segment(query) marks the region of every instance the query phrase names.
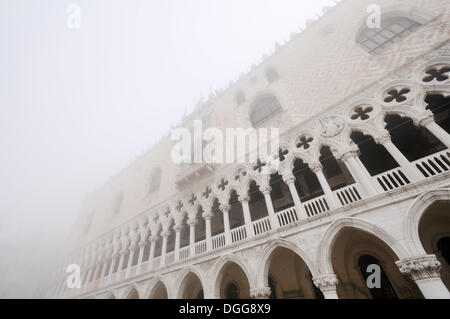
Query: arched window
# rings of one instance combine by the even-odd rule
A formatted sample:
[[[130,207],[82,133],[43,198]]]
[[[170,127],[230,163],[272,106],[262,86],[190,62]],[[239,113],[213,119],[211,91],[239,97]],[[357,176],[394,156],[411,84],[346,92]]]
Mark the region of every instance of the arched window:
[[[435,122],[450,134],[450,96],[445,96],[442,94],[428,94],[425,99],[427,105],[426,109],[432,111],[435,116]]]
[[[330,186],[333,191],[350,185],[355,183],[355,182],[351,174],[348,170],[345,164],[335,158],[328,146],[322,146],[320,150],[320,155],[319,160],[323,167],[323,172]]]
[[[416,126],[411,118],[407,117],[402,117],[396,114],[388,114],[385,118],[386,128],[389,132],[391,136],[391,139],[394,144],[410,162],[412,162],[443,150],[446,148],[434,135],[425,128],[421,126]]]
[[[257,127],[274,116],[282,110],[281,106],[278,100],[275,96],[271,95],[265,95],[256,100],[252,106],[251,109],[250,119],[253,127]]]
[[[150,194],[158,190],[161,182],[162,172],[162,171],[160,167],[154,167],[150,175],[150,178],[148,190],[148,194]]]
[[[244,103],[246,99],[243,90],[240,89],[236,92],[235,97],[235,101],[237,105],[240,105]]]
[[[116,196],[114,203],[113,210],[113,216],[115,216],[119,214],[121,209],[122,204],[124,195],[123,191],[120,191]]]
[[[364,50],[371,54],[376,54],[389,47],[401,39],[406,37],[420,27],[420,23],[409,18],[400,16],[396,16],[381,21],[381,28],[369,28],[367,27],[358,34],[356,41]]]
[[[395,160],[390,154],[384,147],[383,145],[376,143],[372,136],[366,135],[359,131],[352,131],[351,136],[350,136],[353,142],[358,145],[360,152],[359,158],[371,176],[375,176],[395,168],[399,166]]]
[[[380,270],[380,284],[379,288],[377,287],[372,288],[368,288],[370,292],[373,299],[398,299],[397,295],[391,283],[378,259],[370,255],[362,255],[358,260],[358,264],[365,283],[367,282],[368,278],[373,272],[368,271],[368,267],[372,265],[377,265]]]
[[[275,81],[279,78],[279,74],[278,73],[274,67],[270,67],[266,69],[265,73],[266,79],[268,83],[271,83]]]

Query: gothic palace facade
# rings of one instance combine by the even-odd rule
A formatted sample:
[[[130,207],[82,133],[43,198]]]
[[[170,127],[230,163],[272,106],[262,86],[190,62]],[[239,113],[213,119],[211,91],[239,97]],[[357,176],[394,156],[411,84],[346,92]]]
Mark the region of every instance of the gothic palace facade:
[[[411,298],[450,298],[450,3],[446,0],[378,0],[382,10],[381,29],[367,27],[367,8],[373,0],[345,0],[325,10],[323,15],[282,45],[277,44],[274,51],[225,89],[217,91],[185,117],[180,126],[191,127],[194,120],[202,120],[205,128],[280,127],[279,169],[270,175],[259,173],[266,163],[209,165],[205,164],[176,165],[169,159],[173,142],[168,135],[83,201],[80,215],[67,244],[67,252],[47,293],[48,298]],[[66,284],[68,264],[80,264],[82,284],[80,289],[69,289]],[[366,266],[380,265],[382,288],[368,288]]]

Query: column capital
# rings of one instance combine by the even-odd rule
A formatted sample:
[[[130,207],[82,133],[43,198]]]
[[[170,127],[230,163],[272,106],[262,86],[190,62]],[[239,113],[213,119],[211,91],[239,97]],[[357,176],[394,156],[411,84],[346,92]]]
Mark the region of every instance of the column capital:
[[[189,218],[187,222],[187,224],[191,227],[193,227],[197,225],[198,221],[196,218]]]
[[[144,241],[142,240],[137,244],[141,247],[146,247],[147,245],[147,241]]]
[[[250,201],[250,197],[247,195],[240,195],[239,194],[238,199],[241,203],[245,202],[249,202]]]
[[[253,299],[269,299],[269,298],[271,294],[271,288],[269,287],[264,287],[260,288],[255,288],[250,290],[250,297]]]
[[[339,159],[345,161],[350,158],[354,158],[359,156],[360,154],[360,153],[359,149],[349,149],[351,150],[347,150],[340,154]]]
[[[267,186],[261,187],[260,188],[261,193],[263,193],[263,195],[270,195],[272,189],[268,184]]]
[[[325,275],[313,278],[313,283],[323,292],[336,290],[336,285],[337,287],[338,281],[337,276],[334,274],[327,274],[329,275]]]
[[[431,254],[423,256],[408,258],[397,261],[396,260],[396,264],[403,275],[408,276],[414,281],[422,279],[426,279],[440,277],[440,273],[439,273],[441,266],[440,262],[437,260],[436,256]]]
[[[282,180],[283,178],[284,184],[285,182],[288,186],[290,184],[294,184],[296,180],[295,176],[292,174],[288,174],[290,175],[283,175]]]
[[[130,250],[126,249],[122,249],[119,254],[123,256],[125,256],[128,252]]]
[[[309,165],[310,169],[315,173],[316,173],[323,170],[323,167],[321,163],[319,162],[315,162],[310,164]]]
[[[206,212],[202,213],[202,217],[206,220],[211,220],[213,218],[214,214],[211,210],[209,211],[204,211]]]
[[[166,231],[162,231],[161,234],[162,237],[167,238],[170,236],[170,230],[164,230]]]
[[[157,241],[158,240],[158,236],[157,235],[154,235],[150,236],[150,241],[153,243]]]
[[[181,224],[177,224],[173,227],[175,231],[175,232],[180,233],[183,227],[183,225]]]
[[[391,142],[391,136],[389,132],[388,131],[384,131],[382,134],[373,137],[375,142],[378,144],[384,145],[387,142]]]
[[[220,210],[223,212],[229,212],[229,211],[231,208],[232,207],[228,204],[221,204],[220,206]]]
[[[426,110],[416,118],[414,119],[413,120],[414,124],[418,126],[422,126],[424,127],[431,123],[435,122],[435,118],[433,113],[429,110]]]

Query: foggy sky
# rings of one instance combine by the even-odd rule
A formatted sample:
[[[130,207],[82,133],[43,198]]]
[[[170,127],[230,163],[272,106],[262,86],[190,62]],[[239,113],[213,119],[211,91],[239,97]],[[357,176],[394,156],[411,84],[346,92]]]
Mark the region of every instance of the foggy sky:
[[[226,88],[228,81],[236,79],[263,55],[272,52],[276,41],[285,42],[291,32],[299,31],[307,19],[316,17],[325,5],[333,4],[332,0],[142,0],[0,0],[0,192],[0,288],[0,297],[4,297],[5,283],[29,281],[25,274],[29,272],[31,258],[37,259],[57,247],[75,220],[81,201],[86,193],[94,190],[149,147],[187,112],[191,110],[201,95],[207,97],[211,89]],[[66,8],[71,2],[81,6],[81,29],[75,30],[66,28]]]

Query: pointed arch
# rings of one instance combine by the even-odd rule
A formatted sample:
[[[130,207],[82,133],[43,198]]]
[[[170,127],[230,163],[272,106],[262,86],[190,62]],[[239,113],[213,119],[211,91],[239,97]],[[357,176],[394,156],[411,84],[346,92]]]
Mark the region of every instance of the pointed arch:
[[[203,273],[199,268],[192,265],[190,265],[186,267],[177,275],[175,283],[176,286],[174,291],[176,294],[176,299],[182,299],[185,286],[185,281],[189,274],[194,274],[200,281],[205,296],[208,296],[208,292],[205,290],[208,288],[206,284],[207,282]]]
[[[148,299],[151,299],[152,295],[154,292],[155,288],[157,288],[159,284],[163,286],[167,294],[168,299],[172,298],[171,297],[171,292],[168,288],[169,286],[167,282],[163,277],[159,276],[158,276],[154,278],[153,279],[150,283],[146,291],[144,296]]]
[[[316,265],[306,252],[301,249],[297,244],[291,241],[284,239],[276,239],[270,241],[263,249],[258,258],[257,265],[256,283],[258,287],[268,287],[268,277],[269,269],[273,253],[277,248],[285,248],[292,251],[300,257],[305,263],[309,269],[314,279],[319,274],[318,269]]]
[[[210,291],[212,297],[216,298],[220,297],[220,287],[223,275],[223,270],[228,263],[234,263],[239,266],[244,273],[247,279],[251,290],[254,285],[254,278],[252,277],[250,269],[246,263],[233,254],[227,254],[218,259],[214,265],[211,271],[211,277],[210,275],[211,280],[209,288],[209,293]]]
[[[408,252],[399,241],[378,226],[367,221],[360,219],[349,217],[341,218],[336,220],[328,227],[323,236],[318,250],[320,271],[322,275],[330,274],[334,273],[331,258],[334,243],[343,229],[347,228],[353,228],[370,234],[383,242],[392,249],[399,259],[407,258],[411,255]]]
[[[135,284],[132,284],[132,285],[127,288],[129,289],[126,289],[122,299],[139,299],[142,297],[140,297],[141,295],[139,287]],[[138,298],[135,298],[136,297]]]
[[[411,245],[410,249],[411,249],[414,255],[425,255],[426,253],[422,245],[419,234],[419,224],[422,217],[427,210],[427,208],[437,201],[450,201],[450,188],[444,188],[442,189],[438,189],[432,190],[416,198],[409,209],[408,214],[404,222],[404,229],[406,236],[407,242]]]

